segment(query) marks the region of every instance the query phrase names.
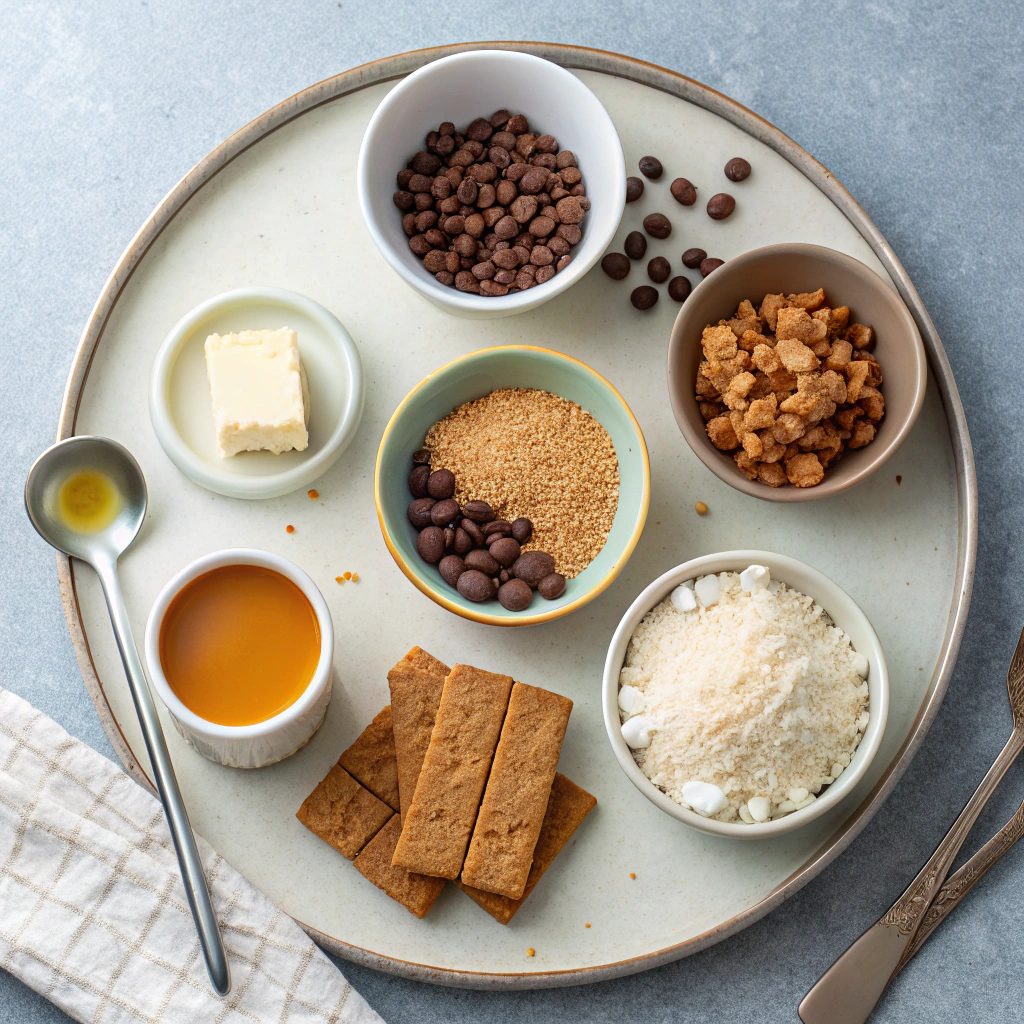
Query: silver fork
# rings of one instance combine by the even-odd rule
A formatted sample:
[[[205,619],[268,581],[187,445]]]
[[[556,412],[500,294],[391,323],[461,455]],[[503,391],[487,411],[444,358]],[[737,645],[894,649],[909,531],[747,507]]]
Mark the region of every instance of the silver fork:
[[[934,919],[929,922],[929,911],[962,844],[996,786],[1024,746],[1024,634],[1023,630],[1007,673],[1007,689],[1015,726],[1009,740],[937,849],[896,903],[841,955],[803,999],[797,1011],[804,1024],[864,1024],[892,977],[898,972],[941,919],[984,873],[975,871],[976,878],[967,872],[971,861],[957,872],[963,890],[944,910],[938,905]],[[983,864],[985,871],[1015,840],[1002,844],[1015,830],[1012,826],[1020,812],[1000,832],[1005,834],[1000,844],[993,845],[998,836],[972,858],[976,869]],[[919,941],[914,943],[925,922],[930,925]]]

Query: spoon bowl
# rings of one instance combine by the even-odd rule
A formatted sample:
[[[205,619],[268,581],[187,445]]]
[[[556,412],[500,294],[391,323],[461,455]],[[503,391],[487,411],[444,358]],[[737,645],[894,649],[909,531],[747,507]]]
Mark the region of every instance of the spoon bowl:
[[[26,510],[35,529],[51,546],[95,566],[98,558],[113,560],[132,544],[144,521],[147,505],[147,489],[141,469],[132,455],[116,441],[100,437],[84,435],[72,437],[53,445],[40,456],[30,470],[25,489]],[[60,491],[68,481],[83,471],[96,473],[110,481],[116,503],[112,519],[101,529],[91,533],[78,529],[61,515]]]

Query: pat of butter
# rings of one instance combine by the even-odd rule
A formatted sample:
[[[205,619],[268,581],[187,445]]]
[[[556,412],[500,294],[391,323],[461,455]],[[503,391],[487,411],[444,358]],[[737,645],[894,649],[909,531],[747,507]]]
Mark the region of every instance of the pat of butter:
[[[296,332],[288,327],[277,330],[252,330],[223,335],[213,334],[206,339],[205,350],[208,375],[211,391],[218,453],[222,459],[244,451],[268,450],[276,454],[291,450],[303,451],[308,445],[309,398],[307,381],[300,359]]]

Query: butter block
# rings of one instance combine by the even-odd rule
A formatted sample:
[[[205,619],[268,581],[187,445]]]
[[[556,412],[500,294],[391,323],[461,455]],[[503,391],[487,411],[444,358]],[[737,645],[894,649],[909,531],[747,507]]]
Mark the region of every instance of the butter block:
[[[277,454],[291,450],[303,451],[308,445],[308,425],[309,405],[308,386],[300,358],[296,332],[288,327],[275,330],[252,330],[223,335],[211,334],[205,342],[206,363],[211,392],[218,453],[222,459],[243,451],[267,450]]]

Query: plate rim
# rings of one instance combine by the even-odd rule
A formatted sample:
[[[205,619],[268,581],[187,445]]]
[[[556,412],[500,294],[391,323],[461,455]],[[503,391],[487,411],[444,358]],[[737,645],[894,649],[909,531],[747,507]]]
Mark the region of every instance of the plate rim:
[[[591,967],[539,972],[482,972],[433,967],[380,954],[334,938],[297,919],[297,923],[328,952],[361,965],[404,978],[455,987],[494,990],[527,990],[585,984],[621,977],[657,967],[709,947],[760,919],[804,886],[842,853],[881,807],[916,754],[937,715],[952,674],[967,621],[975,573],[978,525],[978,492],[973,450],[962,403],[943,345],[916,288],[888,242],[855,199],[826,167],[774,125],[724,94],[682,74],[636,58],[599,49],[538,41],[476,41],[423,48],[377,59],[321,81],[280,102],[231,135],[192,168],[161,201],[132,238],[103,287],[84,328],[69,371],[58,420],[57,441],[72,436],[91,363],[111,313],[132,274],[161,233],[194,194],[241,153],[287,123],[321,105],[365,88],[401,77],[434,60],[470,49],[511,49],[539,56],[568,68],[610,74],[673,95],[720,116],[775,151],[807,177],[837,207],[864,238],[889,275],[917,323],[943,407],[953,451],[958,495],[958,546],[952,598],[941,650],[927,694],[901,747],[875,786],[835,833],[769,894],[736,916],[682,942],[630,958]],[[113,716],[93,660],[79,605],[74,568],[69,558],[58,552],[56,562],[63,609],[80,672],[105,732],[127,773],[146,788],[154,789]]]

